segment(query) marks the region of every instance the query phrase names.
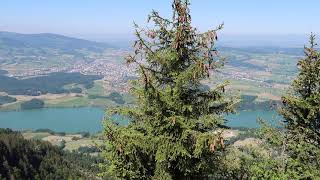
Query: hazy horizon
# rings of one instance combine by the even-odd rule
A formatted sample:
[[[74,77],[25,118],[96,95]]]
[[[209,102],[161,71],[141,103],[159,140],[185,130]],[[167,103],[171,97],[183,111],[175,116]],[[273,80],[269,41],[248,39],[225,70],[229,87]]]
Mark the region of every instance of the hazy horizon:
[[[77,0],[62,1],[60,0],[43,2],[39,0],[20,1],[18,0],[2,0],[0,4],[2,8],[0,12],[0,31],[6,31],[22,33],[53,33],[71,36],[88,38],[115,37],[130,37],[133,32],[133,20],[142,26],[145,26],[148,14],[154,9],[167,18],[171,18],[171,0],[156,1],[152,0],[148,0],[132,1],[128,0],[110,1],[105,1],[91,0],[93,1]],[[193,18],[193,25],[202,31],[215,27],[224,22],[226,26],[221,33],[235,35],[305,35],[311,32],[320,33],[320,24],[315,22],[319,16],[317,7],[320,7],[320,1],[314,0],[303,1],[297,0],[282,0],[256,1],[252,0],[234,1],[229,0],[221,1],[204,0],[200,1],[191,0],[191,11]]]

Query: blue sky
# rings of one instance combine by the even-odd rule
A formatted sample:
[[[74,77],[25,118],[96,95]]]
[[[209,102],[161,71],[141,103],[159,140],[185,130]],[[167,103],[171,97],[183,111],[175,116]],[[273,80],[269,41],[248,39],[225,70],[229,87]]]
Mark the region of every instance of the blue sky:
[[[163,15],[167,17],[171,17],[171,0],[50,0],[0,0],[0,31],[11,31],[25,33],[32,33],[47,32],[78,36],[94,36],[107,35],[111,36],[124,35],[132,34],[132,22],[135,21],[142,25],[146,22],[147,14],[153,9],[157,10]],[[193,24],[202,30],[217,26],[221,22],[225,22],[225,29],[222,31],[227,34],[308,34],[312,32],[320,33],[320,0],[191,0],[191,7],[193,18]]]

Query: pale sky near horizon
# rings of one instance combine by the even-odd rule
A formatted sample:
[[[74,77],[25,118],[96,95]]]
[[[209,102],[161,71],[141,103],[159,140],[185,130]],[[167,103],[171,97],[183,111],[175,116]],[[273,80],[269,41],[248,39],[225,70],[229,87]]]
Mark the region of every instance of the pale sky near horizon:
[[[77,36],[82,35],[86,36],[105,35],[124,35],[132,33],[132,22],[135,21],[143,25],[146,21],[148,13],[153,9],[157,10],[163,15],[167,17],[171,17],[171,0],[50,0],[0,0],[0,31],[9,31],[23,33],[37,33],[46,32]],[[201,30],[205,30],[217,26],[221,21],[225,23],[224,33],[235,34],[308,34],[311,32],[320,33],[320,0],[191,0],[191,10],[193,18],[193,24]]]

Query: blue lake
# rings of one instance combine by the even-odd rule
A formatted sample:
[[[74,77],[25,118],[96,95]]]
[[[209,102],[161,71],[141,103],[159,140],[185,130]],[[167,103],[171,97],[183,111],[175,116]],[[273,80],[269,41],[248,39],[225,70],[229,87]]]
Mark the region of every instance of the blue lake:
[[[59,132],[76,132],[85,131],[93,133],[97,132],[102,130],[102,122],[104,115],[105,111],[103,109],[90,107],[84,108],[49,108],[45,109],[29,110],[9,112],[0,112],[0,128],[10,128],[16,130],[20,130],[33,129],[31,130],[47,128]],[[234,127],[245,127],[252,128],[259,127],[255,120],[259,117],[269,121],[278,117],[276,116],[276,112],[272,111],[241,111],[234,115],[229,115],[225,118],[229,120],[228,125]]]

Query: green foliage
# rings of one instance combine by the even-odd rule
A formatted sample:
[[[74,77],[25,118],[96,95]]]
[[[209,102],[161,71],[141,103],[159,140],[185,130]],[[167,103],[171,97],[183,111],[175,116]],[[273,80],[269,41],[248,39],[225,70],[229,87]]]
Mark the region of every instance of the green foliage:
[[[288,94],[282,98],[283,102],[283,108],[280,109],[280,112],[283,116],[287,124],[286,127],[290,132],[294,136],[301,133],[305,135],[308,140],[311,140],[318,144],[320,143],[320,53],[314,49],[316,45],[314,35],[312,35],[310,39],[311,47],[305,47],[305,59],[303,59],[298,62],[299,72],[297,79],[295,79],[292,85],[292,91]]]
[[[0,96],[0,105],[1,105],[9,103],[16,102],[17,100],[18,99],[8,96]]]
[[[33,132],[40,133],[44,133],[42,132],[48,133],[52,135],[56,134],[55,133],[53,130],[49,129],[37,129]]]
[[[91,99],[109,99],[118,104],[125,104],[125,101],[120,93],[116,92],[111,92],[113,93],[109,93],[111,94],[107,96],[95,95],[89,95],[88,98]]]
[[[214,89],[209,89],[201,84],[201,80],[208,78],[211,70],[218,70],[223,64],[223,59],[219,58],[214,45],[217,38],[217,33],[222,27],[199,34],[196,29],[191,26],[191,19],[188,8],[189,0],[174,0],[173,5],[174,17],[170,20],[162,18],[158,13],[153,11],[149,17],[155,25],[155,30],[145,30],[136,25],[136,35],[138,39],[135,43],[135,54],[127,58],[128,63],[136,63],[140,75],[139,80],[133,81],[132,93],[137,97],[137,106],[125,107],[112,110],[111,113],[118,113],[129,118],[132,122],[127,126],[120,126],[112,122],[112,116],[107,117],[105,128],[106,145],[103,153],[109,162],[109,166],[101,165],[104,171],[100,174],[110,174],[115,177],[121,179],[199,179],[207,177],[218,167],[221,151],[224,147],[223,138],[215,131],[224,126],[223,115],[233,111],[234,102],[232,97],[226,99],[225,88],[227,82],[217,85]]]
[[[33,131],[36,133],[48,133],[52,135],[62,136],[66,136],[66,132],[57,132],[50,129],[37,129]],[[78,132],[75,134],[81,134],[83,138],[84,137],[90,137],[90,133],[88,132]]]
[[[259,120],[262,126],[259,132],[258,137],[264,141],[239,146],[237,142],[226,150],[220,168],[214,175],[218,179],[319,179],[320,175],[320,113],[320,54],[315,50],[314,34],[310,39],[311,47],[305,47],[305,58],[298,61],[299,73],[294,81],[288,94],[282,97],[283,106],[278,110],[285,120],[276,127],[267,123],[263,120]]]
[[[100,149],[98,147],[94,146],[90,147],[86,146],[82,146],[80,147],[79,147],[77,151],[81,153],[93,153],[100,152]]]
[[[63,152],[57,147],[52,146],[50,143],[36,140],[27,140],[18,132],[14,132],[8,129],[0,129],[0,171],[1,177],[8,179],[98,179],[95,175],[97,172],[97,166],[93,166],[93,164],[102,163],[101,159],[90,157],[89,155],[73,152],[75,153]]]
[[[9,77],[4,75],[0,75],[0,91],[5,92],[9,94],[16,95],[30,95],[35,96],[48,93],[60,94],[61,93],[69,93],[69,90],[63,88],[63,86],[74,83],[78,84],[82,84],[88,89],[94,86],[94,81],[102,78],[102,76],[94,75],[85,75],[78,73],[66,73],[60,72],[58,73],[51,73],[46,76],[42,76],[25,79],[17,79],[13,77]],[[80,92],[80,89],[74,89],[70,91]]]
[[[320,93],[320,54],[315,48],[315,36],[311,34],[310,41],[311,47],[305,47],[305,58],[298,61],[299,74],[292,84],[290,91],[286,95],[282,97],[283,105],[279,110],[284,119],[283,128],[276,128],[262,121],[261,138],[267,142],[261,145],[268,156],[260,156],[253,150],[240,151],[250,156],[245,159],[248,163],[244,164],[248,174],[252,179],[318,179],[320,176]]]
[[[123,99],[122,95],[117,92],[113,92],[107,97],[118,104],[124,104],[125,102]]]
[[[251,135],[250,138],[242,139],[241,135],[236,142],[225,151],[219,168],[213,175],[214,179],[297,179],[301,178],[300,173],[294,169],[289,169],[291,168],[287,165],[291,165],[292,159],[290,159],[286,153],[284,148],[283,143],[285,132],[283,129],[277,129],[267,124],[264,124],[261,132],[257,134],[251,134],[253,132],[247,132]],[[263,140],[251,137],[259,137],[265,139]]]
[[[44,102],[42,100],[38,99],[32,99],[29,101],[23,102],[21,105],[21,109],[27,110],[30,109],[39,109],[44,107]]]
[[[276,109],[279,104],[282,102],[274,100],[266,101],[256,101],[256,100],[258,96],[246,95],[242,95],[241,97],[241,101],[238,106],[237,110],[265,110],[267,111]]]
[[[82,89],[78,87],[70,89],[70,93],[81,93],[82,91]]]
[[[241,100],[245,102],[252,103],[256,100],[258,96],[246,95],[242,95],[241,98]]]
[[[279,112],[284,117],[285,127],[287,131],[285,136],[286,144],[286,150],[291,160],[289,166],[291,168],[295,171],[301,173],[300,178],[311,178],[320,177],[320,53],[316,50],[315,35],[311,35],[310,40],[311,47],[305,47],[305,58],[298,62],[299,72],[298,77],[293,81],[291,92],[290,92],[282,98],[283,102],[283,106]]]

